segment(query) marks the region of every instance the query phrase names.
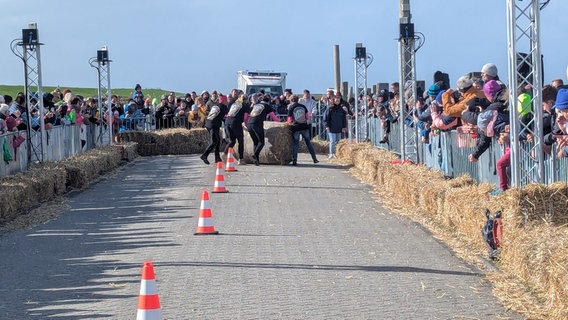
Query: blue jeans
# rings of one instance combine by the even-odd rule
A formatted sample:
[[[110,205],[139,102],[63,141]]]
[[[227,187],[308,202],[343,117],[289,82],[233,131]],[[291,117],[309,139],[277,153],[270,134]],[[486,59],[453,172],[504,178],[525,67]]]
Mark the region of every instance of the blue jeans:
[[[335,155],[336,150],[336,146],[339,141],[341,138],[341,132],[337,133],[328,132],[329,142],[330,142],[329,147],[329,151],[330,155]]]
[[[309,129],[304,129],[306,130],[302,130],[294,132],[293,133],[294,142],[293,145],[293,160],[296,161],[299,147],[299,139],[300,135],[301,135],[306,144],[311,156],[313,160],[316,160],[316,156],[315,151],[310,139],[310,134]]]

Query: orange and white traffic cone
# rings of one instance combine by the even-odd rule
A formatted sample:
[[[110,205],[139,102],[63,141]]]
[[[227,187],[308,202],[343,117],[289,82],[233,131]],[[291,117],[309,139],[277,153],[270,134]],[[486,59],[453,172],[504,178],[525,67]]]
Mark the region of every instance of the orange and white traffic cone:
[[[231,146],[228,150],[226,164],[225,172],[232,172],[237,171],[237,170],[235,166],[235,162],[233,154],[233,150]]]
[[[209,203],[209,194],[205,189],[202,193],[201,205],[200,206],[199,216],[197,229],[194,235],[218,234],[219,232],[215,230],[212,220],[212,214]]]
[[[139,297],[138,303],[137,320],[162,320],[161,308],[155,279],[154,269],[152,263],[153,262],[145,261],[142,270],[142,276]]]
[[[223,163],[221,162],[217,162],[217,166],[215,180],[214,184],[213,193],[224,193],[228,192],[228,191],[225,186],[224,177]]]

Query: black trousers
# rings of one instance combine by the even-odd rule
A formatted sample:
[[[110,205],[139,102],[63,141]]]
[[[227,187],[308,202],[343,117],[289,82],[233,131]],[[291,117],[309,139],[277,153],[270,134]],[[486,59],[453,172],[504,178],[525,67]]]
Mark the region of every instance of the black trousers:
[[[250,135],[253,142],[254,148],[254,155],[257,160],[259,159],[260,152],[261,152],[265,144],[264,142],[265,138],[264,133],[264,129],[262,125],[258,125],[256,126],[249,126],[248,129]]]
[[[239,159],[243,159],[244,155],[244,139],[243,141],[244,136],[243,129],[241,124],[233,126],[226,126],[226,133],[229,140],[230,141],[225,148],[224,153],[227,154],[229,148],[233,148],[238,141],[238,151]]]
[[[220,152],[220,140],[219,127],[215,127],[217,128],[207,128],[208,131],[210,136],[210,142],[206,149],[202,155],[202,157],[207,158],[210,153],[214,150],[215,154],[215,162],[217,162],[221,161]]]

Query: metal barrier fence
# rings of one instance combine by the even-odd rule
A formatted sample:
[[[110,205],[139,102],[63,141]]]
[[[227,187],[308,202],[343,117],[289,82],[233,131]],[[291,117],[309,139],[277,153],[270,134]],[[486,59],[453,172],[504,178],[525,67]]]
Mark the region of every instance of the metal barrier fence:
[[[496,139],[492,139],[491,146],[480,157],[477,162],[470,162],[467,157],[475,150],[476,140],[468,134],[451,131],[447,132],[441,132],[437,135],[431,136],[428,143],[419,142],[418,146],[419,162],[433,169],[442,171],[446,177],[457,177],[463,174],[467,174],[480,183],[487,183],[498,185],[499,181],[497,174],[497,160],[504,154],[504,147],[498,144]],[[381,143],[386,133],[382,127],[380,119],[376,118],[362,119],[370,122],[369,137],[373,145],[379,148],[387,150],[399,155],[401,146],[400,139],[400,123],[391,123],[387,143]],[[568,158],[557,159],[555,145],[550,153],[544,157],[545,165],[544,180],[547,185],[559,181],[568,183]],[[522,170],[528,170],[533,164],[534,158],[526,158],[519,164]],[[522,182],[522,186],[533,182],[528,180]],[[413,129],[405,125],[404,130],[412,131]]]

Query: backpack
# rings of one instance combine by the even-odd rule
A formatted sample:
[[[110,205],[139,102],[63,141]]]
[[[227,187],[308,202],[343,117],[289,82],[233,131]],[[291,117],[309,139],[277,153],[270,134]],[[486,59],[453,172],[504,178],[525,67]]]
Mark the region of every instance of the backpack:
[[[497,260],[499,256],[500,252],[501,239],[502,235],[502,212],[498,211],[492,216],[490,211],[487,208],[485,212],[486,218],[486,222],[481,230],[483,238],[489,247],[489,258],[492,260]]]

